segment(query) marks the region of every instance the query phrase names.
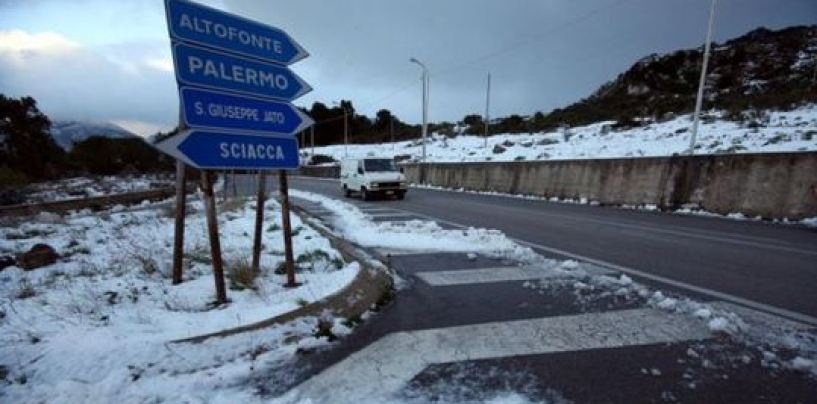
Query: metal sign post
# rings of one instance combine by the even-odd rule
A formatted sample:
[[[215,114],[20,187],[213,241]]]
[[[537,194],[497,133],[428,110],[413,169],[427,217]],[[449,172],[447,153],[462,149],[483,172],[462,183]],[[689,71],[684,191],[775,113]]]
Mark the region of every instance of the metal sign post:
[[[175,218],[173,261],[173,266],[172,283],[175,285],[180,284],[183,280],[184,228],[186,204],[186,171],[184,163],[177,159],[176,164],[176,195]]]
[[[282,211],[282,225],[284,234],[285,254],[286,276],[286,287],[294,287],[298,286],[295,279],[295,273],[294,262],[291,233],[290,212],[288,193],[288,189],[287,174],[285,170],[279,171],[281,205]]]
[[[263,226],[264,206],[266,198],[266,173],[264,170],[260,170],[257,175],[258,181],[257,200],[255,224],[255,230],[253,247],[252,266],[252,271],[257,274],[260,270],[260,257],[262,244]]]
[[[208,171],[202,171],[201,178],[206,210],[206,217],[212,257],[216,292],[216,298],[215,303],[219,305],[227,302],[223,265],[219,235],[212,180],[212,173]]]

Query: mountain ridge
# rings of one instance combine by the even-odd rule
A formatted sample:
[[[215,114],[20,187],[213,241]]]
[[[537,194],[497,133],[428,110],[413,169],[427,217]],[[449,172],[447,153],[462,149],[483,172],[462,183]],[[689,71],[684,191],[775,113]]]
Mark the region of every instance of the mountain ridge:
[[[70,151],[73,148],[74,144],[95,136],[119,139],[137,138],[141,139],[141,137],[111,122],[104,122],[73,120],[53,120],[51,127],[51,135],[57,144],[66,151]]]
[[[726,111],[729,118],[738,119],[754,110],[775,109],[788,109],[817,101],[817,25],[791,27],[775,30],[761,27],[722,43],[713,43],[706,83],[704,110],[712,108]],[[662,54],[651,54],[640,59],[613,80],[604,84],[589,96],[566,107],[553,110],[544,117],[546,126],[554,127],[564,124],[574,126],[609,120],[628,121],[641,117],[652,117],[659,119],[671,114],[682,114],[692,112],[698,85],[703,51],[701,47]]]

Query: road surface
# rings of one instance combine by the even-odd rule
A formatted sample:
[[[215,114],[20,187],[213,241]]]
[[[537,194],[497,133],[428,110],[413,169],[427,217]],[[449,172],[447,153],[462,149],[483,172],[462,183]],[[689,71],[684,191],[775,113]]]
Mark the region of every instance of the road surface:
[[[412,188],[404,201],[383,200],[367,202],[447,224],[496,229],[548,256],[588,261],[636,276],[642,280],[680,289],[693,295],[728,301],[817,326],[817,229],[795,225],[733,220],[543,201],[510,197]],[[343,199],[337,180],[293,177],[290,182],[292,188]],[[249,177],[237,177],[236,187],[241,194],[252,195],[254,181]],[[270,179],[271,189],[278,182]]]

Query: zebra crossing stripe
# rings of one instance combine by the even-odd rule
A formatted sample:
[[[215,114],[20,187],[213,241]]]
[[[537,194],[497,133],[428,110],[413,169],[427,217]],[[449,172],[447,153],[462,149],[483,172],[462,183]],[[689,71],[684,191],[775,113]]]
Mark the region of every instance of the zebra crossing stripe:
[[[313,402],[352,403],[386,401],[405,386],[407,382],[430,365],[474,360],[575,351],[689,341],[710,338],[710,333],[701,321],[690,317],[648,309],[627,310],[490,323],[435,329],[393,333],[354,353],[298,386],[292,393],[298,399],[309,399]]]
[[[483,268],[468,270],[452,270],[420,272],[415,275],[431,286],[449,286],[471,284],[476,284],[551,278],[557,278],[565,275],[564,273],[540,267],[495,267],[491,268]],[[594,266],[588,266],[585,270],[591,275],[596,275],[609,274],[614,272]]]

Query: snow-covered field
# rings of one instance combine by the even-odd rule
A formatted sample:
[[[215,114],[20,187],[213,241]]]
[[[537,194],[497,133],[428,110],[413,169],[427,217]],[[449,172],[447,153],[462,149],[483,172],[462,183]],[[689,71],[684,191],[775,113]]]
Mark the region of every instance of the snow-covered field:
[[[490,136],[486,142],[482,136],[462,135],[451,138],[438,134],[431,135],[426,145],[427,162],[526,161],[660,156],[682,153],[689,148],[691,115],[683,115],[664,122],[658,122],[627,130],[616,130],[608,128],[613,122],[602,122],[586,126],[543,133],[523,134],[498,134]],[[808,151],[817,151],[817,104],[789,111],[767,111],[764,118],[751,123],[740,123],[720,119],[701,121],[696,146],[696,154],[750,153]],[[337,145],[315,148],[315,154],[329,155],[339,160],[347,156],[351,158],[370,156],[407,156],[416,161],[421,155],[421,141],[414,141],[366,145]],[[304,147],[302,153],[311,154],[311,148]],[[722,114],[710,113],[715,118]]]
[[[251,393],[240,387],[230,392],[252,369],[257,360],[292,355],[296,350],[326,342],[312,337],[316,319],[301,319],[289,325],[195,345],[169,343],[169,341],[217,331],[270,318],[336,292],[351,281],[360,269],[357,263],[345,263],[330,243],[296,216],[292,217],[294,252],[300,271],[296,279],[304,285],[291,289],[283,288],[284,276],[273,272],[284,260],[279,206],[271,200],[265,213],[264,248],[261,263],[262,272],[252,283],[228,275],[228,298],[232,301],[224,307],[213,307],[214,286],[202,204],[194,202],[186,226],[185,282],[172,287],[169,274],[172,258],[173,224],[171,212],[165,209],[97,213],[81,212],[64,217],[48,214],[0,228],[0,256],[23,252],[39,242],[51,245],[61,256],[56,264],[28,271],[12,266],[0,272],[0,367],[0,402],[91,402],[198,401],[234,402]],[[241,203],[220,215],[222,246],[227,274],[249,265],[254,219],[254,205]],[[342,334],[345,327],[338,324],[334,331]]]

